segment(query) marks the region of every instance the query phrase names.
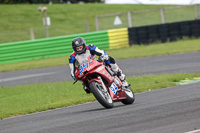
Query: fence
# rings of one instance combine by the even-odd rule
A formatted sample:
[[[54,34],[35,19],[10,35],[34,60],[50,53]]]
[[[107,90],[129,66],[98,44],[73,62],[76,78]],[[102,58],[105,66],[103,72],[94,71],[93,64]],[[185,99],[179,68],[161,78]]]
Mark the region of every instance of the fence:
[[[162,24],[146,26],[126,28],[115,29],[111,30],[95,32],[85,33],[66,36],[55,37],[47,39],[40,39],[31,41],[27,41],[12,43],[0,44],[0,64],[10,63],[17,62],[33,60],[44,58],[56,57],[70,55],[72,51],[71,43],[73,38],[80,36],[85,39],[87,44],[93,44],[102,49],[112,49],[116,48],[129,47],[129,45],[140,44],[145,44],[152,43],[158,41],[164,42],[169,41],[174,41],[178,38],[189,37],[200,37],[200,20],[195,20],[191,21],[186,21],[171,23]]]
[[[41,27],[39,28],[35,28],[16,30],[11,31],[7,32],[0,32],[0,46],[1,44],[2,43],[15,42],[17,41],[30,40],[46,38],[45,27]],[[68,27],[63,27],[63,25],[53,25],[48,27],[49,35],[50,37],[54,37],[58,36],[67,35],[75,34],[75,32],[68,29]],[[89,32],[88,26],[88,24],[83,25],[79,24],[82,25],[79,27],[80,33],[87,32]]]
[[[162,42],[170,41],[174,41],[178,39],[182,39],[184,37],[199,37],[200,35],[200,20],[194,20],[192,21],[186,21],[171,23],[156,25],[147,26],[137,27],[128,28],[129,38],[129,43],[130,45],[139,44],[147,44],[152,43],[157,41]]]
[[[135,27],[147,25],[161,24],[174,22],[181,21],[190,20],[199,19],[199,5],[192,5],[188,6],[176,6],[163,8],[147,10],[137,11],[133,11],[118,13],[111,14],[99,15],[95,17],[96,23],[96,31],[116,28],[131,27]],[[114,25],[113,23],[116,17],[117,15],[123,23],[120,25]]]
[[[73,38],[80,36],[84,38],[85,39],[87,44],[93,44],[100,48],[101,49],[111,49],[116,48],[127,47],[129,46],[128,35],[128,29],[127,28],[123,29],[111,30],[106,31],[94,32],[78,34],[73,35],[56,37],[45,39],[41,39],[30,41],[25,41],[13,43],[0,44],[0,64],[11,63],[25,61],[34,60],[44,58],[56,57],[69,55],[72,53],[72,49],[71,45]]]
[[[109,42],[110,49],[115,49],[123,47],[129,47],[128,31],[128,29],[126,28],[121,28],[123,29],[118,29],[114,30],[116,29],[112,30],[108,30]]]

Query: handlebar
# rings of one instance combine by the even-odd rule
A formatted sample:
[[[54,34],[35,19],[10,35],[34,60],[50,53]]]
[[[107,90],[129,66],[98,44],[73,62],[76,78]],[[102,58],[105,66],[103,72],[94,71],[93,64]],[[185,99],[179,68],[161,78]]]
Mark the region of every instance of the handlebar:
[[[99,56],[100,57],[96,60],[99,62],[103,62],[102,58]]]
[[[74,85],[78,80],[76,78],[73,84]]]

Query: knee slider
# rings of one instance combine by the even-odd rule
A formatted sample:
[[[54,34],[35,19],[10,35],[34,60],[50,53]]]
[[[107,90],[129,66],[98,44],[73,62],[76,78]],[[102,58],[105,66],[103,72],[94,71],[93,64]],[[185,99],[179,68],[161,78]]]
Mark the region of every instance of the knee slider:
[[[115,59],[114,58],[109,56],[109,59],[112,64],[115,64]]]

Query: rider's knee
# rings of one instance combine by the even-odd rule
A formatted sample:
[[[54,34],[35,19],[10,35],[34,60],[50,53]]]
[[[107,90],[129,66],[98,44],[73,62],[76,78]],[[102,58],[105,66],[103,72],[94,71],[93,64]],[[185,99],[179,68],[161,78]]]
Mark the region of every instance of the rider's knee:
[[[109,56],[109,59],[110,63],[115,64],[115,59],[113,57]]]

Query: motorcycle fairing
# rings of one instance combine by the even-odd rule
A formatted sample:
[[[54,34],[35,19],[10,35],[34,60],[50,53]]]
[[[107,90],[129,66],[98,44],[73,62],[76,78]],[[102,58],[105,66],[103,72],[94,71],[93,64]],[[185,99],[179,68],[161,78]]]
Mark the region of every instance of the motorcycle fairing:
[[[121,89],[122,85],[118,86],[118,84],[114,79],[114,81],[110,87],[109,88],[109,92],[111,96],[111,99],[112,97],[113,101],[117,101],[122,99],[126,99],[126,95],[124,90],[122,88]]]
[[[77,69],[76,73],[76,77],[78,77],[78,79],[83,81],[87,79],[92,75],[96,74],[99,75],[107,81],[109,83],[106,85],[109,89],[108,90],[110,94],[113,101],[117,101],[122,99],[126,99],[126,95],[124,90],[122,90],[121,86],[123,85],[117,85],[119,84],[119,80],[121,84],[121,81],[116,77],[115,78],[110,75],[106,69],[104,65],[101,64],[104,64],[99,62],[95,60],[91,62],[90,61],[88,65],[87,63],[81,65],[81,68]],[[96,81],[102,84],[101,80],[98,78],[94,78],[89,81],[90,84],[92,81]],[[112,87],[110,90],[110,86],[112,86],[114,87],[114,91]],[[118,81],[118,83],[117,81],[116,83],[116,78]],[[80,72],[81,69],[81,74]],[[84,74],[87,73],[86,75]],[[86,86],[88,87],[87,84]]]
[[[116,93],[118,89],[117,85],[114,84],[116,83],[112,83],[110,87],[108,88],[115,94]]]
[[[89,84],[93,81],[97,81],[98,83],[102,84],[101,80],[99,78],[95,78],[91,80],[90,80],[88,84]]]

